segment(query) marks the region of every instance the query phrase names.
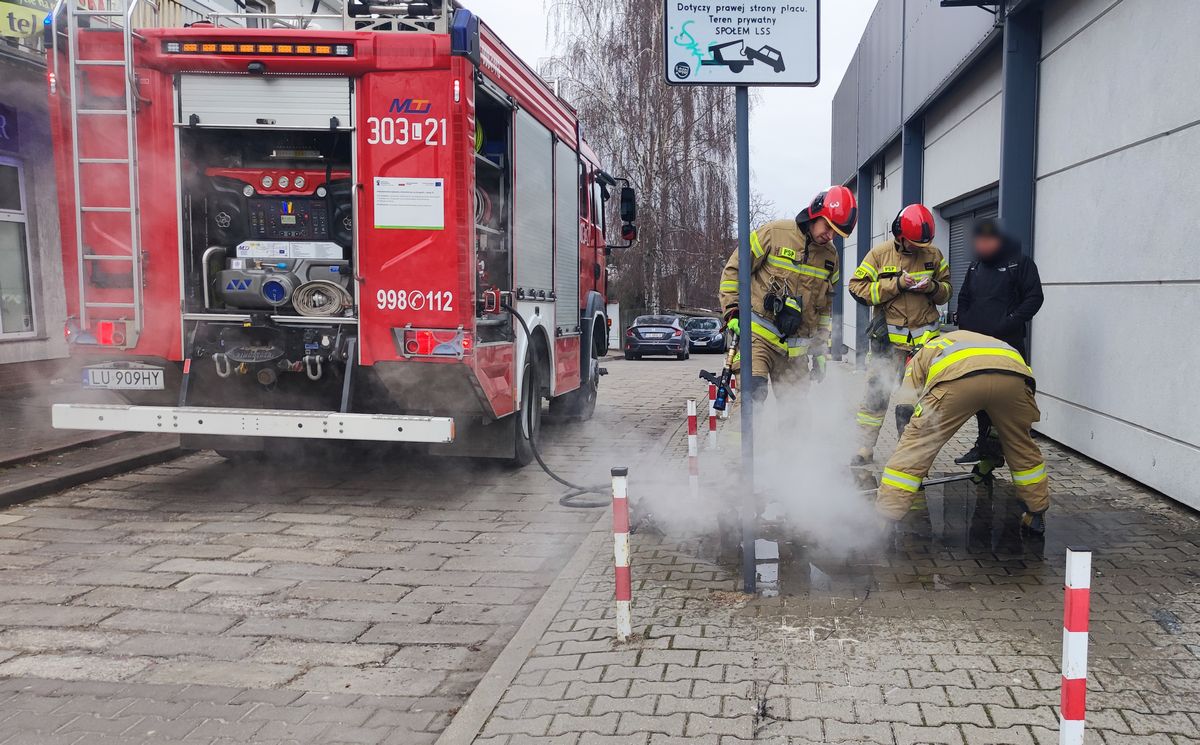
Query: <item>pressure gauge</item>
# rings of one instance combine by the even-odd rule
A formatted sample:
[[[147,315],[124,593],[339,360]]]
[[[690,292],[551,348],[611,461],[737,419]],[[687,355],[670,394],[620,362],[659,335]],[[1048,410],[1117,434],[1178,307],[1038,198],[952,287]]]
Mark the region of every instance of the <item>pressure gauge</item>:
[[[285,189],[288,187],[289,181],[288,177],[284,175],[279,177],[278,181],[278,185],[280,189]]]
[[[252,197],[254,194],[254,189],[251,185],[247,184],[243,188],[242,192],[245,197]]]
[[[316,196],[320,198],[324,198],[327,194],[327,189],[323,186],[319,186],[316,190]]]
[[[293,184],[296,189],[302,189],[305,187],[306,181],[303,176],[296,176],[294,179]]]
[[[274,180],[270,175],[264,175],[261,180],[261,184],[264,189],[269,189],[273,186]]]

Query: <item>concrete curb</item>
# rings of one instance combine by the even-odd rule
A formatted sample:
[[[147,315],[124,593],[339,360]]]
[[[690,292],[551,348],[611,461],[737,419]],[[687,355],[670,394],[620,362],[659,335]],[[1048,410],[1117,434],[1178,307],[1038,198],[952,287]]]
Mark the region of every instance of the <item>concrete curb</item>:
[[[131,436],[134,433],[124,432],[114,432],[87,439],[79,440],[62,445],[52,446],[42,450],[25,452],[9,457],[0,458],[0,468],[8,468],[24,464],[44,458],[50,457],[81,448],[96,446]]]
[[[135,455],[123,455],[83,465],[66,473],[31,480],[0,491],[0,507],[8,507],[75,486],[92,481],[126,472],[130,470],[175,459],[187,452],[176,445],[158,447]]]
[[[568,598],[589,564],[611,536],[611,508],[606,508],[576,551],[547,589],[532,611],[486,673],[474,690],[436,741],[434,745],[470,745],[478,737],[496,706]],[[630,472],[635,479],[638,466],[665,451],[674,437],[678,436],[681,424],[675,421]]]

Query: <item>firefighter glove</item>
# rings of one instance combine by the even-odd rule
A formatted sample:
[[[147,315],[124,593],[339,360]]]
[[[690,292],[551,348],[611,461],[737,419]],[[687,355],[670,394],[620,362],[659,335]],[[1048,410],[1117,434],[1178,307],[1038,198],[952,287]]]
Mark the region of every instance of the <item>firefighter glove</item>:
[[[914,416],[915,412],[915,405],[897,404],[894,410],[898,436],[902,436],[906,427]]]
[[[732,334],[736,336],[740,335],[740,322],[738,317],[735,315],[732,317],[727,319],[726,323],[726,327]]]
[[[976,463],[972,470],[972,482],[976,484],[981,484],[989,481],[993,478],[992,474],[996,466],[993,461],[985,458]]]
[[[813,363],[810,375],[812,380],[817,382],[821,382],[825,379],[827,372],[827,357],[822,354],[813,356]]]

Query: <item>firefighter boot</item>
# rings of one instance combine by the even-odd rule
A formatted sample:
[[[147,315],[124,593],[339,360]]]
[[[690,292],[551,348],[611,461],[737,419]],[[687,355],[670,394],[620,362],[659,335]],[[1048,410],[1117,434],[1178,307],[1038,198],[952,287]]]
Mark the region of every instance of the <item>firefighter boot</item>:
[[[1042,536],[1045,532],[1045,520],[1044,516],[1046,511],[1033,512],[1026,510],[1021,517],[1021,529],[1037,536]]]
[[[973,464],[979,462],[982,456],[978,445],[975,445],[963,455],[954,459],[955,464]]]
[[[865,448],[860,448],[850,462],[850,467],[861,467],[873,464],[873,451]]]

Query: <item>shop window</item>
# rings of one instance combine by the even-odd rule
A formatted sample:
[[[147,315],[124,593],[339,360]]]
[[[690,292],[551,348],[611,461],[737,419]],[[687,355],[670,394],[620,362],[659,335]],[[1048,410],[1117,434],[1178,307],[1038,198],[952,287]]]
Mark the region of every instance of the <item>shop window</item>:
[[[8,159],[0,159],[0,339],[27,336],[34,334],[33,310],[23,175],[23,170],[18,162]]]

